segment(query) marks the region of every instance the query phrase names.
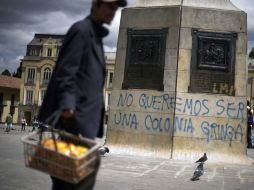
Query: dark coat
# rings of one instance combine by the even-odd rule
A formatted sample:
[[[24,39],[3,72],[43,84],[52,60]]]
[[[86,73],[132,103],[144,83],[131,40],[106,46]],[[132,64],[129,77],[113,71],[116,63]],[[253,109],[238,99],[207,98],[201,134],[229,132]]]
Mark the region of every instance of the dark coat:
[[[103,90],[105,75],[106,72],[104,56],[102,44],[102,38],[108,34],[108,30],[101,25],[94,22],[90,16],[85,19],[74,24],[69,30],[66,35],[50,82],[42,105],[38,117],[39,122],[44,122],[51,114],[57,110],[62,110],[68,108],[74,110],[74,119],[77,129],[74,133],[79,133],[88,138],[101,137],[103,132],[103,117],[104,113]]]

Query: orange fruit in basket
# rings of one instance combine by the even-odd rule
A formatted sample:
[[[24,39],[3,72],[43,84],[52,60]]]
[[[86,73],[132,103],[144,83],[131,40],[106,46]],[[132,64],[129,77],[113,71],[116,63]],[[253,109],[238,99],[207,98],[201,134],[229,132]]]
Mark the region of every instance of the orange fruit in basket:
[[[75,157],[78,156],[78,152],[75,145],[71,143],[72,144],[69,144],[70,151],[70,155]]]
[[[60,149],[65,149],[68,145],[68,144],[62,141],[56,141],[57,148]]]
[[[88,150],[88,148],[82,146],[76,145],[72,143],[69,144],[65,142],[60,140],[56,140],[56,142],[57,150],[62,154],[69,156],[80,157],[84,155]],[[54,150],[55,150],[55,145],[54,140],[49,138],[50,139],[44,139],[42,142],[42,146],[49,149]]]
[[[41,140],[43,141],[41,142],[43,147],[48,148],[54,150],[55,147],[53,139],[43,139],[45,140]]]
[[[81,155],[85,154],[88,150],[88,148],[80,146],[77,146],[77,150],[79,151]]]
[[[68,156],[69,154],[70,156],[70,151],[69,147],[67,143],[62,141],[58,141],[56,142],[58,151],[63,154]]]
[[[83,156],[88,149],[84,147],[78,146],[71,143],[69,144],[70,150],[70,155],[75,157],[79,157]]]

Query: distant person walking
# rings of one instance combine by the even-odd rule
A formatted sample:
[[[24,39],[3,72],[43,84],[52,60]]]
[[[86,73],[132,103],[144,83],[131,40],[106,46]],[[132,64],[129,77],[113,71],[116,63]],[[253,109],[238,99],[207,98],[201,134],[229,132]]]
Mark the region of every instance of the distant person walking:
[[[24,116],[21,120],[21,131],[23,131],[24,130],[25,132],[26,120]]]
[[[32,132],[35,131],[36,128],[38,128],[38,124],[39,124],[36,118],[34,118],[33,125]]]
[[[253,126],[253,114],[251,110],[250,103],[251,102],[247,101],[247,119],[248,117],[247,122],[247,148],[254,148],[253,144],[254,146],[254,144],[251,131]]]
[[[9,113],[8,116],[6,118],[6,130],[4,131],[9,132],[11,129],[13,120],[11,115]]]

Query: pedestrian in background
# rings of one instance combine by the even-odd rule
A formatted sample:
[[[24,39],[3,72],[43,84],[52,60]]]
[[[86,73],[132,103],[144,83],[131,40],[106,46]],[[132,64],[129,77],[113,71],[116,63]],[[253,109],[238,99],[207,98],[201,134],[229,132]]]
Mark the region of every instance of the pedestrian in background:
[[[250,103],[251,102],[247,101],[247,146],[248,148],[252,148],[252,138],[251,131],[253,124],[253,113],[251,111]]]
[[[250,134],[250,144],[249,148],[254,149],[254,109],[253,107],[251,111],[252,115],[252,125],[251,125],[249,130],[251,131],[249,132]]]
[[[36,118],[37,117],[35,117],[32,124],[33,125],[32,132],[35,131],[36,128],[38,128],[38,124],[39,124]]]
[[[11,130],[12,126],[12,124],[13,120],[11,115],[9,113],[6,118],[6,130],[4,131],[9,132]]]
[[[253,108],[251,110],[249,105],[247,108],[248,123],[247,130],[247,146],[248,148],[252,148],[253,150],[254,146],[254,123]]]
[[[21,122],[21,131],[25,131],[26,124],[26,120],[25,117],[22,117]]]
[[[45,123],[48,117],[54,113],[60,111],[61,115],[60,120],[55,127],[60,127],[71,133],[76,135],[80,134],[85,137],[92,139],[103,136],[103,123],[104,113],[103,90],[105,76],[106,72],[102,39],[108,35],[108,29],[103,26],[103,24],[110,24],[114,17],[118,7],[123,7],[127,4],[126,0],[91,0],[92,3],[90,15],[84,19],[72,25],[66,35],[50,82],[38,116],[39,122]],[[97,172],[97,170],[77,184],[70,184],[59,179],[52,177],[53,185],[52,190],[58,190],[77,189],[88,190],[93,189]]]

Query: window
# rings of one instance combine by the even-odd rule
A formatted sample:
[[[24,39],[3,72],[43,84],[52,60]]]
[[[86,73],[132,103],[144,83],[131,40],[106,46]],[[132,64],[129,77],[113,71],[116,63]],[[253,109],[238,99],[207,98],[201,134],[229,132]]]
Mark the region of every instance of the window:
[[[251,80],[251,84],[250,82],[252,91],[251,94],[251,99],[254,99],[254,78],[253,77],[249,80]]]
[[[56,51],[56,56],[58,56],[60,51],[60,47],[58,47]]]
[[[3,106],[3,93],[0,93],[0,106]]]
[[[111,93],[108,93],[108,103],[107,101],[108,105],[110,105],[111,99]]]
[[[32,83],[33,84],[34,83],[35,75],[35,69],[33,68],[28,68],[27,77],[27,83]]]
[[[105,102],[105,110],[108,110],[109,108],[109,107],[111,100],[111,93],[109,92],[110,93],[106,93]]]
[[[40,105],[41,105],[44,99],[46,92],[46,90],[41,90],[40,97]]]
[[[30,54],[28,55],[32,55],[30,56],[34,55],[34,49],[30,49]]]
[[[52,48],[48,48],[47,51],[47,56],[50,57],[52,56]]]
[[[11,106],[13,106],[14,108],[15,104],[15,94],[12,94],[11,97]]]
[[[33,97],[33,91],[29,90],[27,90],[26,93],[26,105],[32,105]]]
[[[51,73],[52,75],[51,69],[48,67],[44,69],[43,78],[43,84],[45,84],[49,83],[50,77],[51,79]]]
[[[9,112],[12,116],[15,112],[15,105],[16,107],[15,102],[15,96],[13,93],[11,96],[11,101],[10,112]]]
[[[37,49],[30,49],[30,55],[33,56],[38,56],[38,52]]]
[[[113,78],[113,72],[109,72],[108,79],[108,88],[112,88]]]

